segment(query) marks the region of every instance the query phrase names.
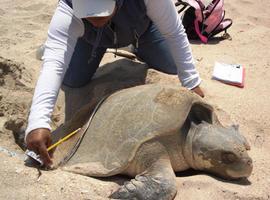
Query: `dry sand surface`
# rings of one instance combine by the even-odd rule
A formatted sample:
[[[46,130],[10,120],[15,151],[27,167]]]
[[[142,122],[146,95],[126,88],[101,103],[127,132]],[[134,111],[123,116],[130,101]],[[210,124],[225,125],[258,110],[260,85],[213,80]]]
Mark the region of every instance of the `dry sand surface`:
[[[240,130],[246,137],[251,145],[250,155],[254,161],[254,169],[252,174],[247,180],[231,182],[222,180],[205,174],[191,172],[179,174],[177,178],[178,188],[177,199],[270,199],[270,134],[270,99],[270,56],[269,45],[270,20],[269,13],[270,8],[269,0],[254,1],[250,0],[227,0],[225,4],[227,16],[233,19],[234,25],[228,30],[233,39],[207,44],[193,43],[192,47],[197,64],[197,68],[203,80],[202,86],[206,94],[206,100],[226,111],[232,121],[240,125]],[[96,179],[68,173],[60,170],[50,171],[43,171],[40,177],[37,169],[26,167],[23,161],[23,151],[14,141],[21,141],[21,133],[25,126],[28,110],[30,105],[34,87],[39,73],[41,62],[35,59],[36,48],[46,40],[47,28],[57,1],[25,0],[1,0],[0,6],[0,132],[0,199],[105,199],[121,184],[128,179],[121,177],[115,177],[108,179]],[[215,61],[220,61],[228,63],[238,63],[246,67],[246,83],[244,89],[226,85],[210,79]],[[123,74],[127,72],[132,73],[145,70],[144,64],[128,61],[118,57],[114,58],[111,54],[106,54],[102,62],[104,64],[114,62],[103,67],[105,74],[115,67],[121,67]],[[148,82],[177,82],[177,78],[158,74],[153,71],[147,71]],[[54,120],[58,125],[62,118],[62,106],[59,102],[54,115]],[[127,84],[135,84],[141,81],[138,77]]]

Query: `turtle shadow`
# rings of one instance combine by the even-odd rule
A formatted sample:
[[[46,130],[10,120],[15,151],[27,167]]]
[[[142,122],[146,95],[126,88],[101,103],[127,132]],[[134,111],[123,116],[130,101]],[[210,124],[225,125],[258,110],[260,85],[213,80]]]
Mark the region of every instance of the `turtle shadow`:
[[[181,172],[177,172],[175,173],[177,177],[183,177],[199,175],[204,175],[209,176],[213,178],[218,181],[220,181],[226,183],[234,184],[243,186],[247,186],[253,184],[246,178],[241,178],[234,180],[230,180],[224,179],[213,174],[212,174],[205,172],[192,169],[189,169]]]
[[[226,183],[234,184],[244,186],[248,186],[252,184],[247,178],[241,178],[234,180],[226,180],[219,177],[217,177],[213,175],[208,175],[219,181]]]
[[[207,43],[206,45],[214,45],[218,44],[223,41],[226,40],[228,40],[227,38],[224,38],[224,36],[215,36],[215,37],[210,39]],[[199,40],[189,40],[190,43],[196,45],[205,45],[204,43]],[[230,40],[232,39],[229,39],[229,41]]]
[[[247,186],[251,185],[251,182],[246,178],[242,178],[235,180],[226,180],[211,174],[205,173],[205,172],[192,169],[190,169],[180,172],[176,172],[175,174],[177,178],[186,177],[190,177],[198,175],[204,175],[209,176],[213,178],[218,181],[220,181],[226,183],[239,185],[243,186]],[[94,177],[95,179],[106,182],[113,182],[119,185],[123,185],[126,181],[130,181],[133,177],[130,177],[126,175],[114,175],[116,176],[106,177]]]
[[[121,175],[119,174],[114,176],[108,177],[94,177],[95,179],[106,182],[111,182],[115,183],[119,185],[124,185],[125,182],[129,181],[134,177],[130,177],[126,175]]]

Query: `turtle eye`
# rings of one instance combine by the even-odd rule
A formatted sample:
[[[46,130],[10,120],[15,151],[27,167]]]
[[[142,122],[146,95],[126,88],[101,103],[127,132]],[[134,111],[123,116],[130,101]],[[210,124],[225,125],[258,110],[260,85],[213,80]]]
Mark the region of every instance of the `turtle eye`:
[[[223,152],[221,159],[222,157],[222,162],[226,164],[230,164],[234,163],[237,159],[237,156],[234,154],[229,152],[225,152],[224,154]]]

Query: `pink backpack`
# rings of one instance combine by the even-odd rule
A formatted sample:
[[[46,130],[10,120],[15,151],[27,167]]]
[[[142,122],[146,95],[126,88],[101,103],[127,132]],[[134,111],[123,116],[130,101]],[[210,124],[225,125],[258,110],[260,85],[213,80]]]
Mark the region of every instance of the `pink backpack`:
[[[224,38],[230,36],[227,34],[227,30],[232,24],[232,19],[225,19],[224,0],[212,0],[208,5],[204,5],[203,0],[178,0],[175,6],[183,5],[183,7],[177,12],[181,13],[185,9],[182,20],[183,20],[183,24],[185,28],[189,39],[200,39],[203,43],[207,43],[209,39],[221,32],[225,30]],[[186,7],[190,7],[187,10]]]

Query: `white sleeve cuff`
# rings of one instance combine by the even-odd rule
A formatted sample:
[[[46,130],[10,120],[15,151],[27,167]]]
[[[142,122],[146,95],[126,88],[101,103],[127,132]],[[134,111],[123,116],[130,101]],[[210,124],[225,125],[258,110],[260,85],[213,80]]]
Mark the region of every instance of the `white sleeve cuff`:
[[[182,84],[182,85],[190,90],[193,89],[201,84],[202,81],[200,77],[198,76],[194,77],[196,78],[192,78],[187,81],[183,81]]]

